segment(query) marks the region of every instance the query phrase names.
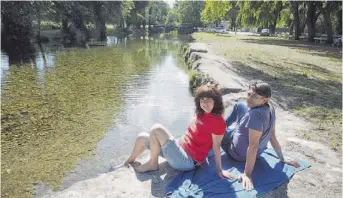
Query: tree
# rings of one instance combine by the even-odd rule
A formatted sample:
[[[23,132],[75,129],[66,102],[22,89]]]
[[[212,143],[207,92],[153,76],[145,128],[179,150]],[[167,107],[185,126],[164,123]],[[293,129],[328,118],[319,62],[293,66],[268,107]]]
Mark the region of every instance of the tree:
[[[246,1],[242,2],[238,2],[238,5],[240,9],[239,13],[239,17],[241,18],[243,25],[248,26],[257,26],[263,28],[270,28],[272,33],[275,33],[276,26],[279,16],[280,18],[280,13],[286,3],[281,1]]]
[[[308,41],[314,41],[315,34],[316,30],[315,26],[318,18],[321,13],[318,2],[310,1],[308,1],[307,4],[308,7],[307,12],[307,17],[306,17],[308,32]],[[318,10],[320,11],[317,11]]]
[[[190,23],[194,25],[192,26],[201,26],[202,24],[201,17],[201,13],[204,8],[204,2],[202,1],[180,1],[178,2],[176,7],[177,7],[176,11],[177,15],[177,22],[180,23]]]
[[[141,25],[145,24],[145,9],[148,5],[149,2],[147,1],[133,1],[133,6],[130,5],[129,7],[131,7],[129,14],[127,15],[125,20],[126,20],[127,27],[130,27],[131,25],[132,24],[136,26],[136,28],[140,28]]]
[[[177,15],[175,11],[176,10],[169,10],[166,18],[165,24],[168,25],[176,25]]]
[[[134,5],[135,6],[133,1],[131,0],[127,0],[129,1],[123,1],[121,5],[122,15],[121,21],[120,23],[120,27],[123,27],[123,29],[126,25],[127,27],[131,24],[128,24],[128,21],[127,23],[129,16],[130,18],[131,10],[134,9]]]
[[[336,13],[336,17],[338,21],[337,22],[336,29],[336,33],[340,35],[342,35],[342,2],[339,3],[341,3],[338,8]]]
[[[333,31],[331,18],[331,14],[335,9],[339,9],[339,6],[341,6],[342,2],[326,1],[325,2],[321,2],[321,6],[319,6],[322,13],[323,13],[324,19],[324,23],[327,35],[327,42],[330,44],[334,43],[333,42]]]
[[[201,20],[205,23],[209,24],[210,23],[217,23],[221,21],[221,20],[225,20],[229,19],[230,15],[230,10],[232,9],[232,5],[231,2],[227,1],[212,1],[209,0],[205,1],[205,6],[201,14]]]
[[[106,34],[105,17],[105,2],[101,1],[93,1],[93,6],[95,18],[96,24],[96,29],[99,30],[99,40],[103,41],[106,40]]]
[[[239,11],[239,7],[237,6],[237,2],[232,2],[232,7],[230,11],[231,30],[236,31],[237,22],[236,22]]]
[[[146,8],[146,12],[144,13],[148,13],[146,17],[146,18],[150,19],[150,23],[153,24],[165,24],[169,9],[169,7],[167,3],[163,1],[150,1],[148,6]]]
[[[13,63],[19,61],[30,61],[31,57],[31,54],[33,54],[34,50],[30,43],[30,39],[33,35],[33,22],[35,19],[35,10],[34,3],[25,1],[2,1],[1,4],[1,19],[2,24],[1,37],[2,41],[1,44],[1,48],[8,54],[10,61],[8,62]]]
[[[295,30],[295,35],[294,39],[297,40],[299,40],[300,32],[300,24],[299,17],[298,2],[296,1],[292,1],[291,3],[292,13],[294,17],[293,24],[293,26]]]

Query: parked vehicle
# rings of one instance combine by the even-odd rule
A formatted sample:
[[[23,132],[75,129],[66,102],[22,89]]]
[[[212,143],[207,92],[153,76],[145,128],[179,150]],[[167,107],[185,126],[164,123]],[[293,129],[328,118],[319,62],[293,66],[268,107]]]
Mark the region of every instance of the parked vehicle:
[[[223,26],[219,26],[215,28],[214,31],[214,32],[219,33],[224,33],[225,31],[224,27]]]
[[[261,30],[260,36],[270,36],[270,34],[269,29],[262,29],[262,32]]]

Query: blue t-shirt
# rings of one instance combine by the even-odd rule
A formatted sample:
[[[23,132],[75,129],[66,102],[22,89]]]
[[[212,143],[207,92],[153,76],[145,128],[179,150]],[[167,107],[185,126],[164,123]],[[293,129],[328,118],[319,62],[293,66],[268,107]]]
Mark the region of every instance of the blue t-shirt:
[[[232,143],[229,150],[229,154],[235,159],[239,161],[245,161],[246,159],[247,149],[249,145],[249,128],[257,131],[261,131],[262,135],[259,142],[259,148],[256,156],[259,156],[267,146],[272,134],[272,129],[275,122],[275,110],[269,103],[261,107],[253,108],[249,109],[247,113],[243,117],[237,125],[235,129],[236,130],[233,135]]]

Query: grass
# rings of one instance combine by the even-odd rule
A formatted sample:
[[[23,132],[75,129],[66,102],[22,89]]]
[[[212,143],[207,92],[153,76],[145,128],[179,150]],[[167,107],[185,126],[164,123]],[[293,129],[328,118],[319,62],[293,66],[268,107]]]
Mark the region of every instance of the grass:
[[[330,144],[333,149],[341,152],[342,133],[341,135],[342,117],[342,63],[342,48],[336,48],[325,45],[316,44],[305,41],[295,41],[287,40],[275,37],[266,37],[243,35],[219,35],[208,33],[194,33],[193,37],[200,42],[210,43],[213,50],[219,54],[228,58],[236,70],[244,77],[251,80],[256,79],[260,79],[270,83],[273,88],[273,97],[286,109],[291,111],[313,123],[315,127],[315,131],[308,131],[304,136],[308,139],[323,141]]]

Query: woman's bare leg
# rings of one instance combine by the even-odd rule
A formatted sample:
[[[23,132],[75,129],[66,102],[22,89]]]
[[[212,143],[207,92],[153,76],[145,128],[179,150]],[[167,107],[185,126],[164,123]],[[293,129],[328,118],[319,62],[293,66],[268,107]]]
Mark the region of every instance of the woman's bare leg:
[[[163,146],[169,139],[173,137],[171,133],[163,126],[159,124],[155,124],[151,129],[150,138],[150,157],[149,161],[144,164],[138,166],[134,169],[138,172],[145,172],[149,171],[158,170],[158,158],[161,151],[161,146]]]
[[[129,166],[127,165],[135,161],[136,158],[145,150],[145,146],[147,138],[149,138],[149,134],[146,132],[143,132],[139,133],[136,140],[135,145],[132,152],[130,156],[126,161],[124,164],[124,166]]]

